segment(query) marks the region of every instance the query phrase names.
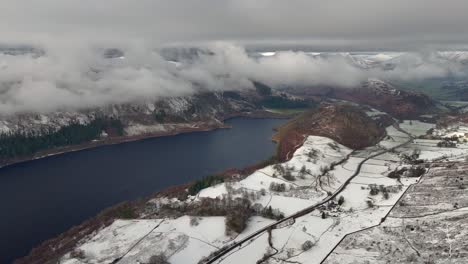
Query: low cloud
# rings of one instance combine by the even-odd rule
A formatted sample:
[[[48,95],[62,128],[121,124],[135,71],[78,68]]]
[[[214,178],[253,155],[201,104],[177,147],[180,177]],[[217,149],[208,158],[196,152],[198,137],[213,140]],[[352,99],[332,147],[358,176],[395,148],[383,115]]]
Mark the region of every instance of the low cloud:
[[[451,76],[465,77],[466,69],[461,63],[443,60],[433,52],[412,53],[402,56],[391,71],[379,68],[365,69],[357,67],[349,57],[340,55],[312,56],[303,52],[284,51],[270,57],[251,58],[242,47],[259,48],[278,46],[334,51],[361,50],[419,50],[423,48],[442,49],[467,49],[468,39],[467,0],[395,0],[391,1],[359,0],[353,1],[285,0],[170,0],[117,0],[107,1],[85,0],[0,0],[0,31],[2,35],[2,45],[26,44],[36,47],[41,51],[37,54],[12,56],[0,54],[0,113],[7,114],[28,111],[54,111],[58,109],[76,109],[118,103],[157,99],[169,96],[189,95],[201,90],[218,91],[252,88],[252,81],[263,82],[273,87],[326,85],[346,87],[353,87],[369,78],[415,80]],[[214,43],[207,46],[214,54],[202,54],[195,60],[179,65],[166,62],[153,48],[171,45],[203,45]],[[102,47],[115,47],[125,52],[125,59],[105,59],[102,55]],[[215,41],[224,41],[238,45],[222,43]]]
[[[365,69],[358,67],[348,55],[338,54],[328,54],[324,56],[315,56],[302,52],[284,51],[268,57],[252,57],[240,46],[227,43],[217,43],[204,47],[211,52],[200,53],[193,59],[178,63],[169,62],[162,58],[159,53],[144,45],[128,45],[120,48],[124,51],[125,58],[104,58],[102,49],[87,46],[67,45],[57,45],[45,46],[43,55],[27,54],[13,56],[9,55],[0,55],[0,112],[4,114],[33,111],[38,112],[54,111],[60,109],[76,109],[100,106],[107,104],[154,100],[166,97],[190,95],[199,91],[216,91],[248,89],[253,87],[252,81],[262,82],[273,87],[298,86],[311,87],[319,85],[346,87],[355,87],[369,78],[416,80],[454,76],[465,76],[466,72],[462,64],[455,61],[448,61],[432,52],[420,53],[407,53],[393,59],[396,66],[391,70],[384,70],[380,68]]]

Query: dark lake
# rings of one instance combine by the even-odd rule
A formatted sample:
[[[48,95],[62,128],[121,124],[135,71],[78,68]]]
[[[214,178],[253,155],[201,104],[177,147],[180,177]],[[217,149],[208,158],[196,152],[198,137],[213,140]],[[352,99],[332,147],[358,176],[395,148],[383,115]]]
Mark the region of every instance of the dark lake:
[[[143,197],[169,186],[185,183],[228,168],[246,166],[269,157],[274,153],[275,145],[271,140],[273,128],[287,121],[279,119],[261,119],[235,118],[225,122],[232,125],[232,129],[223,129],[207,132],[198,132],[173,136],[163,137],[107,146],[59,155],[17,164],[0,169],[0,263],[10,263],[16,258],[27,254],[31,248],[43,241],[59,234],[93,216],[103,209],[123,201]]]

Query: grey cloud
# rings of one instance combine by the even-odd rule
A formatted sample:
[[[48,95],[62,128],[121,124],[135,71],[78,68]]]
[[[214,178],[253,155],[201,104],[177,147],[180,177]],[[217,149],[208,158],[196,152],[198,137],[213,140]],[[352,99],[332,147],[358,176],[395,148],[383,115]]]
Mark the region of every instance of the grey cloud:
[[[252,81],[260,81],[275,87],[299,85],[328,85],[353,87],[370,77],[407,80],[452,75],[465,76],[465,68],[458,63],[447,63],[426,54],[406,55],[406,62],[400,63],[392,72],[378,69],[360,69],[351,64],[345,56],[311,57],[303,52],[283,51],[274,56],[255,59],[248,56],[243,46],[250,48],[281,46],[288,47],[306,47],[313,50],[418,50],[422,48],[443,49],[466,48],[468,39],[468,18],[465,14],[468,2],[459,0],[392,0],[335,0],[327,1],[305,0],[183,0],[137,0],[43,0],[39,1],[19,0],[0,0],[0,30],[3,44],[21,44],[30,45],[41,50],[38,54],[16,56],[0,55],[0,113],[11,113],[22,111],[51,111],[61,108],[77,108],[132,101],[191,94],[200,90],[246,89],[252,86]],[[193,45],[207,45],[216,55],[203,54],[196,60],[181,66],[176,66],[162,59],[156,50],[164,46]],[[117,48],[125,52],[125,60],[102,58],[103,48]]]
[[[0,112],[5,114],[28,111],[53,111],[59,109],[72,109],[97,106],[113,103],[121,103],[153,100],[166,97],[188,95],[201,91],[241,90],[253,87],[252,81],[262,82],[273,87],[326,85],[344,87],[355,87],[369,78],[416,80],[453,75],[466,77],[466,67],[457,61],[448,61],[435,53],[407,53],[388,61],[395,64],[394,70],[384,70],[379,67],[364,69],[357,66],[347,54],[327,54],[323,56],[312,56],[303,52],[284,51],[278,52],[275,56],[255,58],[251,56],[240,46],[227,43],[215,43],[206,47],[210,52],[201,53],[194,59],[176,65],[165,60],[149,46],[130,45],[124,50],[125,58],[106,59],[102,55],[102,50],[92,48],[55,46],[49,49],[44,56],[36,56],[29,54],[18,56],[0,55]]]
[[[0,0],[0,29],[3,41],[52,41],[58,38],[64,38],[88,42],[110,42],[141,41],[157,43],[179,43],[221,40],[238,41],[244,43],[260,43],[303,42],[322,47],[329,45],[335,48],[379,48],[396,49],[414,47],[425,45],[466,45],[468,16],[466,16],[468,2],[463,0],[335,0],[329,1],[307,0],[261,0],[257,1],[245,0],[174,0],[170,1],[156,0],[103,0],[99,1],[87,0],[46,0],[38,1],[16,0]]]

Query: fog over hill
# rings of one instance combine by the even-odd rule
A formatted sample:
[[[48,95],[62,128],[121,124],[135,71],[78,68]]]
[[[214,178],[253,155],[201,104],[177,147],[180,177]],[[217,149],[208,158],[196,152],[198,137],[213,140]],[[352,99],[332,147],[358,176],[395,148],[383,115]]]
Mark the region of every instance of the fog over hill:
[[[15,263],[57,263],[72,264],[105,263],[359,263],[437,263],[449,260],[458,263],[468,263],[467,229],[468,203],[466,170],[468,161],[468,0],[206,0],[0,0],[0,167],[4,166],[3,210],[27,224],[34,223],[34,231],[21,227],[21,221],[0,222],[5,248],[0,242],[0,262],[7,262],[24,254],[32,245],[49,238]],[[260,133],[243,128],[241,133],[250,141],[221,138],[204,143],[208,148],[195,147],[189,137],[181,143],[161,140],[156,146],[142,141],[134,144],[145,147],[137,152],[171,166],[167,171],[156,163],[144,163],[126,143],[111,151],[139,164],[120,163],[131,170],[118,169],[130,182],[121,183],[105,162],[90,163],[89,152],[82,152],[85,163],[59,163],[76,174],[55,172],[49,180],[36,177],[56,167],[49,157],[31,165],[8,166],[25,161],[107,145],[159,137],[228,128],[227,119],[238,118],[288,118],[273,137],[279,148],[267,160],[258,162],[248,157],[251,166],[216,172],[218,166],[199,171],[211,175],[203,179],[186,160],[201,168],[198,156],[211,165],[220,163],[205,154],[219,148],[223,151],[214,155],[225,161],[231,161],[232,147],[225,142],[262,149],[255,142]],[[170,188],[134,202],[122,203],[67,231],[72,226],[90,216],[80,205],[96,205],[101,209],[110,203],[99,203],[108,190],[115,202],[122,202],[131,185],[138,186],[138,195],[148,195],[149,181],[158,183],[176,176],[174,167],[183,168],[184,180],[195,182]],[[75,168],[92,169],[91,176],[104,182],[102,188],[75,175],[89,173]],[[65,207],[74,213],[50,214],[44,209]],[[96,152],[113,166],[118,161],[98,148]],[[50,233],[41,218],[63,234],[51,239],[56,231]],[[51,203],[41,198],[43,193],[64,205]],[[79,191],[76,195],[67,189],[64,179]],[[151,170],[150,178],[137,170],[141,168]],[[96,197],[86,191],[99,187]],[[39,207],[26,202],[32,197]],[[143,182],[132,174],[145,176]],[[21,238],[26,232],[31,241]],[[151,148],[162,152],[160,158]]]
[[[252,87],[252,81],[262,81],[272,86],[327,85],[353,87],[369,77],[387,79],[400,78],[405,80],[465,75],[466,55],[458,53],[440,54],[433,50],[466,50],[468,32],[465,26],[468,21],[464,11],[468,6],[466,1],[455,0],[377,1],[366,0],[352,1],[263,1],[228,0],[224,1],[192,1],[116,0],[111,2],[46,0],[39,2],[19,0],[0,0],[0,31],[2,35],[0,62],[0,113],[14,113],[28,111],[53,111],[63,108],[78,108],[172,96],[189,95],[200,90],[237,90]],[[160,47],[175,47],[201,46],[213,51],[184,64],[169,63],[159,55]],[[355,50],[392,50],[413,52],[394,58],[386,54],[380,56],[344,55],[312,56],[304,51],[320,51],[324,50],[344,52]],[[285,50],[273,56],[256,58],[249,56],[243,47],[253,50],[266,49],[270,51]],[[104,56],[106,48],[116,48]]]
[[[241,46],[223,42],[218,42],[191,51],[193,56],[183,52],[176,59],[167,57],[167,50],[160,55],[160,50],[141,46],[110,50],[94,48],[70,48],[63,49],[46,48],[43,52],[27,49],[24,53],[12,55],[12,49],[0,55],[0,113],[12,113],[34,111],[42,112],[93,107],[116,103],[139,102],[161,98],[191,95],[200,91],[214,91],[237,90],[252,88],[252,82],[262,82],[274,88],[296,86],[304,87],[322,85],[344,87],[356,87],[369,78],[375,78],[387,80],[419,80],[431,78],[466,77],[466,52],[395,53],[309,53],[298,51],[282,51],[258,54],[249,53]]]

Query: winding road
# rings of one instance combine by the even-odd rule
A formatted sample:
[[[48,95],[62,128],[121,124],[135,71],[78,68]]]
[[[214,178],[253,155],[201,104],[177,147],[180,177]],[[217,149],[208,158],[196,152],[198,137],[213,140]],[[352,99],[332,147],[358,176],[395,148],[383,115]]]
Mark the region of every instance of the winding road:
[[[328,196],[321,201],[311,206],[301,210],[276,222],[273,223],[262,228],[242,239],[236,242],[221,250],[215,255],[205,261],[204,263],[209,264],[215,263],[233,250],[241,246],[245,243],[257,237],[271,229],[275,229],[275,227],[290,220],[294,220],[307,214],[313,211],[319,207],[335,199],[349,184],[360,172],[363,165],[367,161],[376,157],[395,150],[408,144],[413,141],[414,137],[410,134],[402,129],[397,125],[393,125],[397,130],[409,136],[408,140],[394,147],[381,151],[366,158],[359,163],[355,171],[332,195]]]

